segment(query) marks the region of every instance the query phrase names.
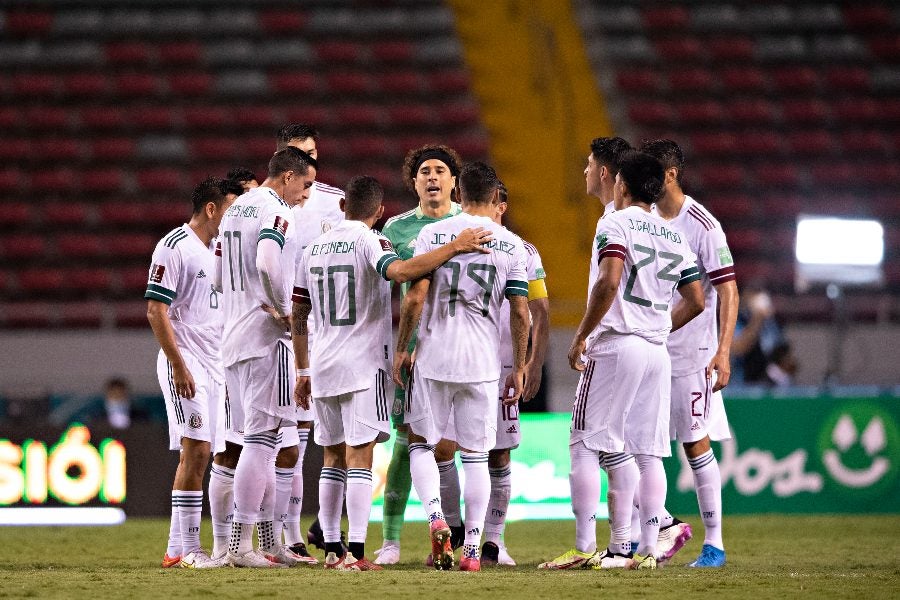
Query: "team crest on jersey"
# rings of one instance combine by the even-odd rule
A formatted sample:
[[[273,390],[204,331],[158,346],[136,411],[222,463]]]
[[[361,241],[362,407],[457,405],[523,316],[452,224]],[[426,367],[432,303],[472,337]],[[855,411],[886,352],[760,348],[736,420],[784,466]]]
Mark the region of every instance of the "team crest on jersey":
[[[288,221],[277,215],[274,222],[273,229],[279,232],[283,235],[286,235],[287,230],[289,225]]]
[[[392,245],[390,241],[384,238],[379,238],[379,242],[383,251],[394,251],[393,245]]]
[[[323,234],[326,233],[332,229],[332,224],[327,221],[322,221],[321,226],[321,231]]]
[[[150,271],[150,281],[154,283],[161,283],[164,275],[165,270],[165,266],[161,265],[153,264]]]
[[[202,416],[198,413],[195,412],[190,415],[189,422],[189,426],[193,429],[200,429],[203,425]]]

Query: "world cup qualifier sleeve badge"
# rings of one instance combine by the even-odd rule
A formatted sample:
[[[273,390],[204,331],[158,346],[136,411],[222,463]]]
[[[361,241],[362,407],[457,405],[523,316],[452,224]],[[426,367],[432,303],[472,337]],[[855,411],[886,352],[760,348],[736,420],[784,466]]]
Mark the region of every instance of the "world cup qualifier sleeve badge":
[[[280,216],[276,216],[274,222],[273,229],[285,236],[289,225],[288,221],[284,219]]]
[[[151,283],[161,283],[165,272],[165,266],[163,265],[153,264],[150,270],[150,276],[149,278]]]

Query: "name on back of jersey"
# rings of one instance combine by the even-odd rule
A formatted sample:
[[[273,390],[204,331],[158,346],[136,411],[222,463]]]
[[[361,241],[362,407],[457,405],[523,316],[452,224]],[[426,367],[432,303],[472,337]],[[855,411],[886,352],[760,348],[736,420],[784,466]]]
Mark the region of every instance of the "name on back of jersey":
[[[629,225],[631,230],[647,233],[650,235],[666,238],[674,243],[682,244],[681,234],[659,225],[645,221],[636,219],[628,218]]]
[[[517,245],[508,241],[498,240],[495,239],[482,245],[490,249],[512,255]],[[444,245],[456,239],[457,235],[455,234],[439,233],[433,233],[433,238],[430,243],[433,245]]]
[[[321,244],[313,244],[311,250],[311,256],[325,255],[330,254],[343,254],[355,252],[355,241],[348,242],[339,240]]]
[[[233,204],[224,215],[227,217],[231,217],[258,218],[259,214],[259,206],[244,206],[236,204]]]

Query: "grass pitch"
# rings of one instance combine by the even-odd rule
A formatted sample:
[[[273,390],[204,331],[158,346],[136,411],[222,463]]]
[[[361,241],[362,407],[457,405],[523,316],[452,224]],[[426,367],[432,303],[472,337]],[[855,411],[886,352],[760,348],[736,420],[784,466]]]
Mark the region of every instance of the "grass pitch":
[[[686,518],[695,525],[695,537],[666,568],[653,572],[537,571],[534,566],[571,548],[574,538],[574,521],[513,522],[508,525],[507,540],[510,552],[520,565],[515,568],[490,568],[479,573],[437,572],[422,566],[429,547],[424,523],[408,523],[402,537],[403,563],[377,573],[326,572],[320,567],[265,571],[242,569],[202,571],[158,568],[168,531],[168,520],[134,519],[119,527],[0,528],[0,598],[305,598],[388,598],[395,600],[430,598],[559,600],[605,596],[651,598],[695,597],[724,598],[863,598],[900,598],[900,515],[818,517],[766,515],[753,517],[727,517],[724,525],[729,565],[719,570],[695,570],[683,566],[698,554],[702,541],[702,526],[697,518]],[[381,525],[371,525],[367,553],[380,546]],[[608,537],[606,522],[597,525],[601,545]],[[205,545],[209,547],[209,520],[204,521]]]

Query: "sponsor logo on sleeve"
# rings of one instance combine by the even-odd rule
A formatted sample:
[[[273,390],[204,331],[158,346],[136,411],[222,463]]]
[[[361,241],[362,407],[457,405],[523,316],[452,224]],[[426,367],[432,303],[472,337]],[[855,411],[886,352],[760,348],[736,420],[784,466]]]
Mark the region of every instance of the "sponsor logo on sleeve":
[[[153,264],[150,271],[150,281],[154,283],[161,283],[164,275],[165,270],[165,266],[161,265]]]

